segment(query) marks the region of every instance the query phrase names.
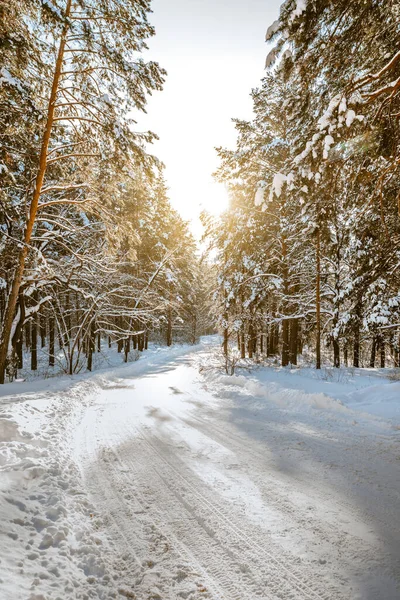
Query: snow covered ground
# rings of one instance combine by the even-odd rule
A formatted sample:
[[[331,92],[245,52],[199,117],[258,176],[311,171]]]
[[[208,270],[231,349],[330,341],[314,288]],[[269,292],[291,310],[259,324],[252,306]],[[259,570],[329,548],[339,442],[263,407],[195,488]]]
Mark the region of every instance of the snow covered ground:
[[[212,367],[213,340],[207,339],[201,346],[150,350],[137,362],[72,379],[65,377],[3,386],[0,390],[0,594],[1,600],[50,600],[132,598],[139,600],[211,599],[218,600],[396,600],[400,599],[400,382],[386,380],[381,373],[365,370],[322,371],[261,368],[230,377]]]

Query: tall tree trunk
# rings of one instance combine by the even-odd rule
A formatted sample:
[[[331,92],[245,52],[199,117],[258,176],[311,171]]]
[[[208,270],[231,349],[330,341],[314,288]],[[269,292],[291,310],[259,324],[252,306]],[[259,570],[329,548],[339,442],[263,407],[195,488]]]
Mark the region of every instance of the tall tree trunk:
[[[13,340],[12,341],[12,345],[15,346],[15,350],[17,361],[17,369],[23,369],[23,336],[25,317],[25,308],[24,295],[20,291],[19,298],[19,306],[20,312],[19,321],[16,327]]]
[[[354,333],[353,356],[353,367],[359,368],[360,364],[360,326],[361,316],[362,310],[361,299],[359,298],[355,307],[355,316]]]
[[[37,318],[37,314],[34,314],[33,316],[31,328],[31,370],[33,371],[37,370]]]
[[[240,354],[242,359],[245,359],[246,357],[246,352],[245,337],[244,324],[241,325],[240,334]]]
[[[374,335],[372,341],[371,349],[370,362],[369,364],[370,368],[374,368],[375,366],[376,357],[377,339],[376,335]]]
[[[298,338],[299,323],[298,319],[291,319],[290,324],[290,343],[289,341],[290,353],[289,360],[292,365],[297,365],[297,360]]]
[[[53,367],[55,363],[55,320],[53,316],[51,316],[49,320],[49,367]]]
[[[36,177],[34,190],[29,209],[29,215],[27,219],[22,247],[19,253],[18,259],[13,278],[12,284],[5,311],[2,329],[0,339],[0,384],[4,383],[5,375],[5,369],[10,338],[19,292],[25,268],[25,264],[36,218],[40,196],[42,191],[47,165],[47,157],[54,117],[58,89],[62,70],[62,66],[68,29],[70,28],[69,19],[71,10],[72,0],[67,0],[64,16],[65,22],[61,33],[59,46],[47,112],[47,116],[41,148],[38,173]]]
[[[89,330],[88,348],[87,359],[87,369],[88,371],[92,371],[93,363],[93,353],[95,349],[95,326],[94,319],[92,319]]]
[[[289,363],[289,319],[283,319],[282,324],[282,348],[281,363],[283,367],[287,366]]]
[[[336,368],[340,368],[340,348],[338,339],[334,336],[332,339],[333,350],[334,354],[334,367]]]
[[[380,351],[380,368],[385,368],[386,358],[386,349],[385,342],[381,337],[379,345]]]
[[[297,334],[298,340],[297,349],[297,353],[300,355],[302,355],[303,351],[303,339],[302,324],[298,319],[298,330]]]
[[[251,360],[253,357],[253,340],[254,332],[252,323],[250,321],[248,329],[248,338],[247,342],[248,350],[248,355]]]
[[[46,321],[44,315],[40,315],[39,319],[40,327],[41,347],[42,348],[44,348],[46,344]]]
[[[167,314],[167,337],[166,342],[167,340],[167,346],[171,346],[172,344],[172,310],[171,303],[169,303]]]
[[[321,288],[321,260],[320,237],[320,229],[319,226],[317,230],[316,247],[316,369],[321,369]]]
[[[226,357],[228,354],[228,329],[225,327],[223,330],[223,352]]]
[[[124,346],[124,360],[125,364],[128,360],[128,356],[130,351],[130,336],[128,336],[125,341]]]
[[[29,350],[31,345],[31,324],[30,320],[28,320],[25,325],[24,330],[25,328],[25,344],[26,350]]]

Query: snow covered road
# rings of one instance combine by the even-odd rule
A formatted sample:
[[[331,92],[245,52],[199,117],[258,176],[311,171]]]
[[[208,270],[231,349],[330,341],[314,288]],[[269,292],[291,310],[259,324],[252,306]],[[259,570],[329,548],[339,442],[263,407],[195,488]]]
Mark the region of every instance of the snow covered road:
[[[115,370],[112,375],[100,379],[89,403],[63,417],[64,434],[70,454],[67,468],[73,473],[63,486],[66,508],[69,494],[79,498],[80,524],[70,515],[68,537],[72,563],[77,553],[86,557],[78,564],[84,573],[84,585],[71,569],[71,587],[62,593],[51,578],[45,584],[36,577],[35,592],[5,596],[14,599],[134,598],[138,600],[210,599],[215,600],[398,600],[400,596],[400,526],[399,431],[392,423],[354,411],[320,393],[298,391],[263,380],[256,372],[245,377],[224,377],[211,371],[198,372],[206,354],[191,351],[180,357],[178,353]],[[48,560],[43,544],[37,560]],[[53,559],[58,561],[58,544],[52,544]]]
[[[138,598],[201,598],[205,596],[226,600],[263,598],[270,599],[399,598],[395,584],[396,554],[389,556],[391,551],[398,552],[398,488],[393,481],[385,482],[391,466],[398,476],[398,463],[392,464],[385,445],[385,436],[379,436],[379,457],[375,457],[377,440],[357,434],[354,439],[348,438],[348,432],[334,426],[334,434],[322,424],[293,423],[284,411],[254,405],[254,398],[239,398],[225,388],[217,397],[205,389],[196,367],[197,355],[192,355],[152,369],[139,379],[117,380],[104,389],[87,413],[76,435],[78,459],[94,503],[107,518],[115,543],[124,549],[128,571],[122,589]],[[355,486],[372,499],[372,503],[353,495]]]

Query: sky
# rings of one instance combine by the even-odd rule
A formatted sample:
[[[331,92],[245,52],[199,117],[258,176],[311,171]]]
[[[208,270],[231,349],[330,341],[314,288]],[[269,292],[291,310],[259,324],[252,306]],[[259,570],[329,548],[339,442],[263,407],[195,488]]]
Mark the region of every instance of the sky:
[[[232,118],[250,119],[252,115],[251,89],[257,86],[263,75],[267,47],[264,40],[267,27],[278,17],[281,0],[153,0],[150,21],[156,28],[156,36],[148,41],[149,51],[146,57],[158,61],[168,72],[164,90],[153,95],[149,100],[146,116],[140,118],[139,127],[153,130],[160,138],[150,150],[166,164],[165,172],[171,203],[191,225],[192,232],[197,236],[202,232],[197,215],[204,209],[216,215],[226,208],[228,200],[225,187],[213,181],[212,174],[219,165],[215,146],[234,147],[236,135]]]

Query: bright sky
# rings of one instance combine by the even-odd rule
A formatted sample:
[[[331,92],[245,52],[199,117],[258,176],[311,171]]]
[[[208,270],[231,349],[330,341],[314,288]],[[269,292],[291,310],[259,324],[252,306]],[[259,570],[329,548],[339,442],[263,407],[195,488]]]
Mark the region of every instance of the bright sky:
[[[147,117],[139,121],[141,127],[153,130],[160,138],[152,150],[166,165],[166,176],[171,202],[184,218],[192,221],[192,231],[197,236],[201,230],[197,215],[204,209],[218,215],[227,205],[227,196],[224,186],[213,182],[212,174],[219,164],[214,146],[235,147],[235,130],[231,120],[235,117],[249,119],[252,114],[252,104],[249,95],[252,88],[257,86],[262,76],[267,48],[264,40],[266,28],[278,17],[281,0],[153,0],[153,14],[150,19],[156,30],[156,35],[149,43],[151,58],[158,61],[169,73],[163,91],[150,98]]]

